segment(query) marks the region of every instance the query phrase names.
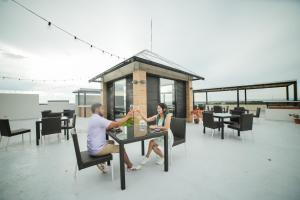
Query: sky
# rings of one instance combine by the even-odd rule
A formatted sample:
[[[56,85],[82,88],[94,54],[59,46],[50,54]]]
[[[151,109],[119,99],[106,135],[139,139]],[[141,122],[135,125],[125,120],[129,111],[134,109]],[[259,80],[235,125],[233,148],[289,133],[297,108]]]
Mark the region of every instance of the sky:
[[[150,49],[150,23],[152,18],[153,26],[153,33],[152,51],[179,64],[201,76],[205,77],[205,81],[196,81],[192,84],[194,89],[289,80],[300,80],[300,1],[294,0],[216,0],[198,1],[186,0],[153,0],[149,1],[139,0],[50,0],[17,0],[54,23],[103,49],[127,58],[145,49]],[[57,99],[68,99],[74,103],[73,90],[84,87],[99,88],[99,84],[93,83],[87,83],[89,79],[122,61],[116,58],[106,55],[79,42],[68,36],[15,4],[10,0],[0,0],[0,77],[8,76],[48,81],[29,81],[0,79],[0,91],[35,93],[40,93],[40,102]],[[276,99],[285,98],[285,88],[249,92],[248,99]],[[234,93],[210,93],[210,100],[230,100],[236,98]],[[205,100],[204,95],[200,95],[198,100]],[[291,87],[289,95],[293,95]],[[298,82],[298,95],[300,87]]]

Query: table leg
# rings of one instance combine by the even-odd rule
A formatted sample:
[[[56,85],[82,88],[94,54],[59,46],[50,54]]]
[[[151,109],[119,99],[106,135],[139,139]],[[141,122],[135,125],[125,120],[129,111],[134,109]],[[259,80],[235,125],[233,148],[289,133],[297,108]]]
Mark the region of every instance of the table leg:
[[[221,122],[222,126],[221,131],[221,139],[224,139],[224,120],[222,117]]]
[[[168,169],[168,158],[169,160],[168,155],[168,134],[165,134],[164,137],[164,171],[166,171],[167,173]]]
[[[110,135],[106,134],[106,140],[109,140],[109,136]],[[110,164],[110,160],[108,160],[107,163],[108,166],[112,165]]]
[[[206,132],[205,126],[203,126],[203,134],[207,133]]]
[[[141,143],[141,153],[143,157],[145,154],[144,140],[142,140]]]
[[[36,145],[38,146],[39,145],[40,133],[40,126],[38,122],[36,122]]]
[[[123,144],[119,144],[119,152],[120,156],[119,154],[120,160],[120,176],[121,186],[121,190],[125,190],[126,186],[125,185],[125,173],[124,158],[124,146]]]
[[[69,140],[69,129],[67,128],[66,133],[67,131],[67,140]],[[67,126],[68,128],[69,126],[69,121],[67,121]]]

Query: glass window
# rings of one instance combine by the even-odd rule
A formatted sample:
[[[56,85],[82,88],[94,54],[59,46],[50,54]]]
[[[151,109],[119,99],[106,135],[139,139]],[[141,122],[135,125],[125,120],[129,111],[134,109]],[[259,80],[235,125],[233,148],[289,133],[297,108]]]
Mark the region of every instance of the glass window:
[[[160,81],[160,99],[161,103],[165,103],[168,107],[170,113],[174,113],[172,114],[175,115],[175,97],[174,82],[173,80],[165,79],[161,78]]]
[[[116,81],[115,84],[115,110],[114,115],[115,113],[115,119],[123,117],[125,114],[126,116],[126,79],[121,79],[123,80]]]

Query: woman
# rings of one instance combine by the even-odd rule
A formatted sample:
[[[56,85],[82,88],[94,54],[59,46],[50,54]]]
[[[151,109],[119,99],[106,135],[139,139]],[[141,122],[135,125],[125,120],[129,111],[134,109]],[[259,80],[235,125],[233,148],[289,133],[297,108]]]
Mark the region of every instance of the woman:
[[[141,110],[136,110],[145,121],[149,122],[156,121],[156,125],[151,125],[150,128],[153,129],[167,130],[168,138],[168,149],[172,148],[173,142],[174,141],[173,134],[170,128],[171,118],[172,116],[168,111],[167,105],[163,103],[159,103],[157,107],[157,112],[158,114],[148,118],[143,115],[140,111]],[[164,140],[163,136],[158,138],[150,140],[147,153],[141,163],[143,165],[145,164],[150,160],[149,157],[152,151],[153,150],[159,157],[159,158],[156,162],[156,164],[162,165],[164,162],[164,156],[162,152],[159,147],[159,146],[163,146],[164,142]]]

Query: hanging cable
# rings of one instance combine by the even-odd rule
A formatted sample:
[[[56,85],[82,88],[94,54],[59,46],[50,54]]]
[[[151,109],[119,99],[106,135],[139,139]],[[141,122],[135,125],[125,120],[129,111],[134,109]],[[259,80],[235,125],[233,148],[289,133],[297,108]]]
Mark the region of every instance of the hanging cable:
[[[79,37],[75,34],[73,34],[56,24],[54,23],[42,16],[37,13],[19,2],[15,0],[9,0],[11,1],[22,8],[29,12],[35,16],[46,22],[47,22],[48,26],[52,26],[56,28],[66,34],[70,36],[76,40],[77,40],[87,45],[91,48],[93,48],[99,51],[103,54],[110,55],[108,56],[114,57],[118,59],[122,59],[125,60],[126,58],[120,56],[110,52],[102,49],[91,43]]]

